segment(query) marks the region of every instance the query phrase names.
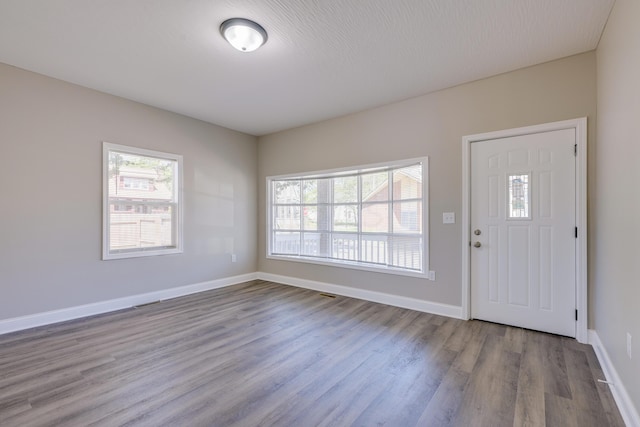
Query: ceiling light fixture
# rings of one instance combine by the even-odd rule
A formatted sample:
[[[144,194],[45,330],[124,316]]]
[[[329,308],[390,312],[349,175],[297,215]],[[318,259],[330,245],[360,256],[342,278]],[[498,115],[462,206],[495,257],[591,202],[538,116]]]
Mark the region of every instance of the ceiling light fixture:
[[[253,21],[241,18],[232,18],[223,22],[220,27],[220,31],[223,37],[235,48],[243,52],[250,52],[256,50],[267,41],[267,34],[263,27]]]

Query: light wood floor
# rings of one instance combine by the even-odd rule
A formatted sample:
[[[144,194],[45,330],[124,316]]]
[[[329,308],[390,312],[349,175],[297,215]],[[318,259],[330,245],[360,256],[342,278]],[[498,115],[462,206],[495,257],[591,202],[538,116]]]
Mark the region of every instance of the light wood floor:
[[[604,377],[592,349],[571,339],[478,321],[463,321],[342,297],[330,298],[317,292],[258,281],[128,310],[0,336],[0,426],[122,426],[390,426],[624,426],[607,385],[595,381]]]

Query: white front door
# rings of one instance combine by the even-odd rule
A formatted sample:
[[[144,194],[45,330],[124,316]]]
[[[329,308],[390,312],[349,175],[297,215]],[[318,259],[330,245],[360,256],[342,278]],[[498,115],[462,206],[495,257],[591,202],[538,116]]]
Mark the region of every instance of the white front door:
[[[574,152],[576,141],[576,129],[564,129],[476,142],[471,143],[471,210],[470,214],[471,236],[471,316],[475,318],[573,337],[576,337],[576,185],[575,178],[576,158]]]

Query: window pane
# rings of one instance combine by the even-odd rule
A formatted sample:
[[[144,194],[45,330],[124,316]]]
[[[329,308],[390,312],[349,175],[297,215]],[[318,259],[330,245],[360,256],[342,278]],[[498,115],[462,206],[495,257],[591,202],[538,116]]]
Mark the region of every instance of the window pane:
[[[330,253],[330,238],[328,233],[303,233],[303,240],[302,255],[309,256],[313,256],[318,257],[325,258],[329,257]]]
[[[174,201],[174,196],[173,188],[177,161],[139,155],[109,151],[109,176],[108,195],[110,199],[118,198],[123,199],[155,200]]]
[[[377,203],[375,204],[363,204],[362,209],[362,232],[376,232],[385,233],[389,232],[389,207],[388,203]]]
[[[273,236],[272,253],[279,254],[300,255],[300,232],[280,232],[276,231]]]
[[[338,205],[334,206],[333,229],[335,231],[345,231],[358,232],[358,205]]]
[[[273,181],[273,188],[274,202],[278,204],[296,203],[300,203],[301,200],[300,195],[301,194],[300,181],[298,180],[285,180],[281,181]]]
[[[355,234],[334,234],[332,241],[332,257],[336,259],[345,260],[358,260],[358,236]]]
[[[388,264],[388,243],[389,237],[385,235],[384,236],[376,235],[363,235],[361,238],[361,259],[363,262],[383,264]]]
[[[318,230],[317,221],[317,206],[305,206],[301,209],[303,209],[303,225],[305,230]]]
[[[421,203],[417,201],[411,202],[393,202],[393,233],[421,233],[422,229],[421,207]]]
[[[398,169],[393,172],[393,196],[394,200],[417,199],[422,197],[422,166],[420,164]]]
[[[302,180],[303,196],[302,203],[309,204],[326,203],[330,203],[330,189],[331,179],[311,179],[311,180]]]
[[[347,177],[337,177],[333,179],[333,192],[334,196],[333,201],[335,203],[354,203],[358,201],[358,178],[355,176],[349,176]]]
[[[295,206],[286,205],[282,206],[274,206],[274,224],[276,229],[283,230],[300,230],[300,206]]]
[[[513,219],[530,219],[530,205],[529,174],[513,174],[508,176],[508,218]]]
[[[389,188],[388,184],[389,180],[389,172],[382,172],[367,174],[362,176],[362,201],[364,202],[385,201],[389,199]]]
[[[400,267],[415,270],[422,270],[422,239],[419,237],[396,237],[398,236],[392,238],[392,246],[391,250],[392,254],[392,259],[390,264],[396,267]]]
[[[126,206],[127,210],[123,209],[123,205],[116,204],[110,206],[109,246],[111,251],[153,247],[169,247],[173,245],[172,207],[168,205],[164,206],[154,205],[134,205]]]
[[[330,198],[331,194],[331,185],[332,181],[330,178],[316,180],[317,184],[317,203],[329,203],[331,202]]]
[[[303,203],[318,203],[318,180],[314,179],[312,180],[306,180],[302,181],[303,193]]]
[[[331,231],[331,217],[330,213],[332,208],[328,205],[320,205],[316,207],[316,214],[317,212],[316,220],[317,230],[322,231]]]
[[[329,231],[330,229],[329,214],[330,210],[329,206],[325,205],[318,206],[303,206],[304,229],[308,230]]]

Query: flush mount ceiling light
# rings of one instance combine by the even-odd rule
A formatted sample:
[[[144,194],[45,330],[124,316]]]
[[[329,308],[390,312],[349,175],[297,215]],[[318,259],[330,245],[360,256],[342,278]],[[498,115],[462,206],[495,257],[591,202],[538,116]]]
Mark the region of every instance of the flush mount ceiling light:
[[[250,52],[256,50],[267,41],[267,34],[263,27],[252,21],[241,18],[232,18],[223,22],[220,27],[220,31],[224,38],[236,49],[245,52]]]

